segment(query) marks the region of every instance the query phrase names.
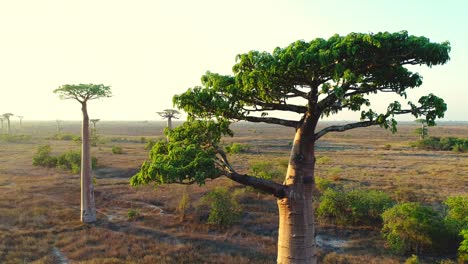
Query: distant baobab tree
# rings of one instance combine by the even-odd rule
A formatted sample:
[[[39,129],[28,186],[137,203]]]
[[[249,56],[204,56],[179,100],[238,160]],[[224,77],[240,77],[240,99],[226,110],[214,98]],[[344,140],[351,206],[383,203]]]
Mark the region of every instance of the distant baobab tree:
[[[93,124],[93,129],[96,130],[96,123],[100,121],[100,119],[90,119],[90,122],[94,123]]]
[[[167,119],[167,126],[171,131],[172,127],[172,119],[178,119],[180,114],[180,112],[176,110],[172,109],[166,109],[161,112],[157,112],[163,119]]]
[[[63,122],[62,120],[58,120],[57,118],[56,122],[57,126],[57,133],[60,134],[62,132],[63,128]]]
[[[415,133],[419,135],[421,140],[426,138],[428,135],[428,128],[427,121],[424,119],[418,119],[414,121],[422,125],[421,126],[415,130]]]
[[[89,118],[87,108],[87,101],[112,96],[110,86],[106,86],[102,84],[79,84],[77,85],[65,84],[54,90],[54,93],[59,94],[60,99],[74,99],[80,103],[83,116],[82,129],[81,177],[81,209],[80,220],[85,223],[91,223],[96,221],[96,211],[94,199],[94,189],[91,174],[91,159],[90,148],[89,125]]]
[[[0,133],[3,133],[4,125],[4,119],[1,115],[0,117],[1,127],[1,132]]]
[[[10,118],[10,117],[14,115],[11,113],[5,113],[2,115],[5,120],[7,120],[7,124],[8,134],[11,134]]]
[[[20,129],[22,129],[22,118],[23,120],[24,116],[17,116],[19,120],[20,125]]]
[[[91,145],[93,146],[97,146],[98,137],[97,132],[96,123],[100,121],[100,119],[90,119],[90,120],[93,124],[93,128],[91,134]]]

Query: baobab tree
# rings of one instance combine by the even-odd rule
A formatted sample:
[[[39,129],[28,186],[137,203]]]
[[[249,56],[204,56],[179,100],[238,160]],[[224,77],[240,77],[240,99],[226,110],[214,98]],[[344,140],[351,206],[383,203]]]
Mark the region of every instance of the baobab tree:
[[[62,120],[58,120],[57,118],[56,122],[57,128],[57,134],[60,134],[62,132],[63,128],[63,122]]]
[[[85,223],[91,223],[96,221],[96,211],[94,197],[94,188],[91,176],[91,159],[90,148],[89,125],[89,118],[87,108],[88,101],[101,98],[111,97],[111,93],[110,86],[106,86],[102,84],[81,84],[75,85],[65,84],[54,90],[54,93],[58,94],[61,99],[74,99],[80,103],[83,117],[82,128],[82,134],[81,171],[81,209],[80,220]]]
[[[97,132],[96,123],[100,121],[100,119],[91,119],[89,120],[93,123],[93,127],[91,135],[91,145],[93,146],[97,146],[98,137]]]
[[[1,127],[1,133],[3,133],[4,125],[4,119],[1,115],[0,117]]]
[[[203,184],[205,180],[225,176],[237,182],[263,191],[276,197],[279,210],[278,252],[277,263],[317,263],[316,253],[314,217],[312,201],[315,182],[315,143],[328,133],[378,125],[393,132],[397,129],[396,115],[411,114],[416,117],[423,116],[429,125],[435,125],[435,119],[443,117],[447,107],[442,99],[432,94],[420,98],[417,103],[409,102],[407,108],[397,101],[391,102],[383,112],[371,108],[371,94],[392,93],[406,98],[407,90],[421,86],[422,76],[411,71],[407,66],[414,65],[444,65],[449,59],[450,43],[432,43],[427,37],[412,36],[404,31],[395,33],[386,32],[373,34],[352,33],[345,36],[334,35],[327,40],[319,38],[308,42],[299,40],[284,48],[276,48],[272,53],[253,51],[237,56],[232,75],[224,75],[208,72],[202,76],[202,85],[188,89],[185,93],[174,96],[173,101],[176,106],[188,113],[188,121],[168,134],[171,140],[167,142],[160,142],[152,148],[149,160],[144,162],[139,172],[131,180],[132,185],[146,184],[152,182],[159,184],[166,183]],[[284,182],[280,183],[238,173],[228,160],[227,156],[219,146],[221,136],[232,134],[228,124],[233,120],[281,125],[291,128],[294,138]],[[358,111],[362,120],[342,125],[332,125],[319,130],[316,126],[322,118],[345,110]],[[279,112],[289,112],[289,118],[285,118]]]
[[[421,126],[415,130],[415,133],[419,135],[421,140],[426,138],[428,135],[428,128],[427,123],[425,119],[418,119],[414,121],[418,123],[421,125]]]
[[[163,119],[167,119],[167,126],[169,130],[172,130],[172,119],[178,119],[180,114],[180,112],[174,109],[166,109],[161,112],[157,112]]]
[[[20,125],[20,129],[22,129],[22,118],[23,120],[24,116],[17,116],[19,120]]]
[[[90,119],[90,122],[94,123],[93,124],[93,129],[96,130],[96,123],[100,121],[100,119]]]
[[[3,117],[7,122],[7,128],[8,134],[11,134],[10,118],[10,117],[14,115],[11,113],[5,113],[2,115]]]

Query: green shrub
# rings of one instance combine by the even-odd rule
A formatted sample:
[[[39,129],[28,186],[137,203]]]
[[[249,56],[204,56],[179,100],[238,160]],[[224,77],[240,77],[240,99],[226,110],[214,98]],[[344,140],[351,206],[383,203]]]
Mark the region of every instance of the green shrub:
[[[372,225],[381,223],[381,213],[392,206],[394,203],[388,195],[382,191],[368,190],[370,191],[359,190],[355,190],[348,192],[341,190],[338,191],[328,188],[324,192],[321,198],[320,204],[317,210],[317,215],[320,220],[331,220],[340,225],[359,225],[363,224]]]
[[[437,137],[429,137],[416,142],[412,143],[412,146],[421,149],[432,150],[436,150],[451,151],[449,150],[460,152],[464,152],[468,147],[468,139],[452,137],[447,137],[443,138]]]
[[[52,156],[51,155],[51,149],[50,145],[42,145],[38,147],[38,148],[35,155],[33,157],[33,165],[36,166],[51,167],[55,167],[57,163],[57,158]]]
[[[319,177],[315,177],[315,183],[318,190],[322,193],[324,193],[327,189],[336,187],[335,186],[335,185],[331,180],[324,178]]]
[[[31,136],[29,135],[16,135],[0,134],[0,141],[3,141],[13,143],[27,142],[31,140]]]
[[[118,146],[113,146],[112,149],[112,153],[115,154],[123,154],[123,150],[122,147]]]
[[[240,153],[247,152],[249,148],[249,146],[245,144],[235,143],[234,143],[227,145],[225,148],[226,152],[231,154],[235,154]]]
[[[316,164],[321,165],[329,164],[331,162],[331,158],[327,156],[317,156],[316,160]]]
[[[33,165],[37,166],[50,167],[56,167],[62,169],[70,170],[74,173],[79,173],[81,166],[81,153],[78,151],[74,151],[72,150],[57,156],[51,156],[51,149],[49,145],[44,145],[38,147],[37,153],[33,157]],[[97,158],[93,157],[91,159],[91,165],[94,169],[97,165]]]
[[[73,140],[76,136],[76,135],[68,133],[58,133],[56,134],[49,139],[58,140],[69,141]]]
[[[404,264],[419,264],[420,262],[418,256],[413,254],[413,255],[406,260]]]
[[[414,253],[418,254],[420,253],[440,250],[448,242],[442,218],[436,211],[429,207],[422,206],[417,203],[401,203],[387,210],[382,214],[383,222],[382,234],[386,240],[387,245],[395,252],[399,254]]]
[[[461,242],[459,247],[458,248],[458,257],[460,261],[460,263],[466,263],[468,260],[468,229],[463,229],[460,233],[460,234],[463,238],[463,240]]]
[[[80,172],[81,162],[81,153],[77,151],[70,151],[62,154],[57,157],[57,167],[63,169],[71,170],[73,174],[74,173],[78,173]]]
[[[457,234],[463,229],[468,229],[468,196],[456,196],[452,197],[448,197],[444,203],[447,207],[447,214],[445,218],[446,224],[452,231]]]
[[[129,209],[127,214],[128,218],[128,220],[133,221],[133,220],[137,220],[140,216],[140,211],[137,209]]]
[[[240,205],[226,188],[218,187],[206,194],[202,199],[202,205],[207,205],[209,209],[209,215],[207,221],[208,225],[209,224],[220,226],[227,226],[231,225],[240,220],[241,215],[242,211]]]
[[[282,181],[284,176],[284,171],[279,169],[280,164],[276,164],[272,162],[268,161],[255,161],[250,163],[250,173],[255,177],[269,180]]]

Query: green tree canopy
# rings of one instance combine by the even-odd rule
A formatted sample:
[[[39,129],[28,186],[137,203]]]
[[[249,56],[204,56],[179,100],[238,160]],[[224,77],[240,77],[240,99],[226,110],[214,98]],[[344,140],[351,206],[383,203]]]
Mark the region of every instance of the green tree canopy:
[[[234,75],[224,75],[208,72],[201,78],[202,86],[196,86],[173,98],[174,104],[188,113],[189,120],[216,120],[224,127],[227,121],[238,120],[275,124],[298,128],[308,122],[313,129],[305,129],[311,141],[315,141],[327,133],[335,131],[345,131],[352,128],[376,125],[396,131],[395,115],[410,114],[416,117],[424,117],[428,125],[434,125],[436,118],[443,117],[447,107],[442,99],[432,94],[420,98],[416,104],[410,101],[405,109],[399,101],[391,102],[385,112],[379,113],[371,108],[369,95],[380,93],[394,93],[406,99],[408,89],[418,87],[422,84],[422,76],[406,67],[412,65],[425,65],[430,67],[445,63],[449,60],[450,44],[446,42],[440,44],[431,42],[428,38],[409,35],[406,31],[392,33],[385,32],[373,34],[352,33],[345,36],[334,35],[327,40],[319,38],[308,42],[301,40],[295,42],[284,48],[276,48],[272,53],[253,51],[237,56],[233,69]],[[191,142],[193,136],[202,133],[209,133],[210,129],[219,130],[211,121],[204,125],[197,121],[191,125],[185,124],[178,133],[185,133],[183,138],[178,134],[170,135],[173,141],[169,143],[158,143],[151,155],[150,160],[144,164],[140,173],[133,178],[132,184],[145,183],[153,180],[157,183],[180,182],[182,176],[188,182],[203,182],[202,178],[212,178],[216,173],[230,175],[226,160],[221,159],[214,162],[215,152],[219,152],[219,148],[202,148],[203,145],[217,145],[217,141],[207,142]],[[361,111],[361,121],[337,126],[330,126],[318,131],[314,131],[319,118],[337,113],[343,110]],[[278,111],[298,113],[297,121],[274,116]],[[212,165],[220,165],[216,171],[213,166],[190,168],[207,159],[213,159]],[[180,153],[176,155],[174,151],[196,151],[189,153]],[[174,170],[184,170],[182,175]],[[199,131],[202,126],[205,130]]]
[[[65,84],[54,90],[53,92],[59,95],[60,99],[74,99],[82,103],[91,100],[106,97],[111,97],[112,95],[110,86],[106,86],[102,84],[81,84],[75,85],[69,84]]]

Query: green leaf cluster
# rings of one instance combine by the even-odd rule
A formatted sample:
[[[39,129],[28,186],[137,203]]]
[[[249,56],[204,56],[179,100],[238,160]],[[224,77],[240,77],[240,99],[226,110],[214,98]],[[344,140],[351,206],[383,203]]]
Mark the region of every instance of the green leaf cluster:
[[[201,120],[193,120],[171,130],[165,130],[169,141],[158,141],[152,148],[149,155],[149,160],[144,162],[139,172],[130,179],[133,186],[152,182],[156,185],[168,183],[177,183],[186,184],[193,183],[204,184],[206,179],[212,179],[221,176],[223,172],[216,163],[220,140],[222,135],[232,135],[232,131],[229,128],[229,122],[225,121]]]
[[[66,84],[61,86],[53,91],[54,93],[58,94],[61,99],[73,99],[77,100],[81,102],[86,102],[86,101],[100,98],[111,97],[112,95],[110,86],[106,86],[102,84],[80,84],[76,85],[70,84]]]

